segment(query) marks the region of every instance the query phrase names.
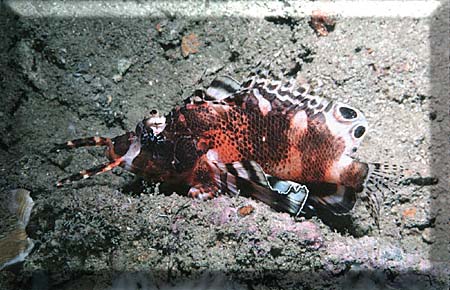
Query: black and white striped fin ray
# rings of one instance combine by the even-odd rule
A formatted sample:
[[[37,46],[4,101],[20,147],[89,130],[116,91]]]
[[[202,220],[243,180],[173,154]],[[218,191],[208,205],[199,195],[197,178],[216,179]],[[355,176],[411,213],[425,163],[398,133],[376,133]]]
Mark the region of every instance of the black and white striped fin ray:
[[[309,117],[321,112],[329,112],[335,102],[326,98],[315,95],[309,83],[298,83],[294,78],[278,80],[253,76],[242,83],[240,92],[251,91],[257,91],[257,94],[263,97],[273,105],[275,103],[274,107],[281,105],[289,111],[305,110]],[[240,96],[245,103],[245,95]],[[235,96],[239,98],[236,94],[231,97]]]
[[[56,152],[59,150],[64,150],[83,147],[106,146],[111,146],[112,144],[111,139],[106,137],[101,137],[95,136],[97,137],[92,137],[76,139],[61,144],[57,144],[49,151],[52,152]]]
[[[355,189],[341,185],[329,183],[307,183],[306,185],[311,192],[310,199],[314,206],[321,207],[325,208],[331,212],[336,215],[341,215],[348,214],[353,208],[356,202],[357,196]]]
[[[366,206],[368,209],[370,214],[375,220],[378,227],[379,225],[379,219],[381,206],[383,202],[385,192],[395,193],[394,187],[397,186],[398,182],[404,177],[404,169],[401,165],[382,163],[368,163],[368,173],[364,185],[364,189],[361,195],[361,199],[366,202]]]
[[[221,189],[235,195],[240,194],[252,197],[265,203],[278,211],[287,212],[294,215],[298,215],[304,206],[309,194],[308,189],[304,186],[294,182],[281,180],[275,177],[265,174],[259,164],[253,161],[244,161],[225,164],[215,163],[215,165],[219,170],[216,175],[216,182],[218,182]]]
[[[104,173],[110,171],[116,167],[120,166],[124,163],[124,159],[125,158],[121,157],[117,159],[116,160],[99,165],[96,166],[89,169],[80,171],[80,172],[59,180],[56,184],[57,187],[61,187],[64,185],[69,184],[76,181],[89,178],[96,175]]]
[[[232,95],[241,89],[241,85],[239,82],[228,76],[220,76],[215,78],[209,86],[206,91],[205,100],[209,101],[218,100],[222,100]]]
[[[228,192],[234,195],[238,195],[241,193],[242,187],[238,186],[244,181],[247,181],[258,185],[267,187],[268,183],[267,178],[265,174],[261,168],[256,162],[250,161],[245,161],[229,163],[224,164],[224,163],[213,161],[213,170],[215,166],[219,171],[215,171],[216,175],[216,181],[220,182],[220,187],[224,192]]]

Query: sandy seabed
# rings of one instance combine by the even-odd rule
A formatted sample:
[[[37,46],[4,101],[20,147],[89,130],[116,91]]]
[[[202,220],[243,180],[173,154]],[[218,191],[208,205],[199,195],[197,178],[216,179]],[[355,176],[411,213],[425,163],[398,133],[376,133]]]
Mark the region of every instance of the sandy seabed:
[[[12,188],[26,188],[36,203],[26,232],[36,243],[26,262],[0,271],[0,289],[179,289],[363,289],[448,289],[449,262],[448,241],[448,175],[450,171],[448,153],[449,120],[448,109],[448,16],[444,6],[427,18],[336,18],[335,28],[326,36],[320,38],[310,26],[309,18],[284,16],[256,18],[231,17],[185,17],[175,14],[153,17],[22,17],[4,5],[1,10],[0,25],[2,33],[0,67],[2,105],[0,109],[0,191],[5,194]],[[260,61],[270,60],[273,74],[302,78],[315,83],[323,95],[359,108],[367,117],[370,130],[358,153],[363,161],[388,162],[406,165],[411,176],[432,177],[440,181],[432,185],[404,184],[385,197],[379,231],[375,228],[364,207],[359,202],[350,216],[343,218],[317,216],[296,220],[287,214],[274,212],[267,206],[251,199],[222,196],[206,202],[192,200],[181,193],[161,193],[158,187],[149,186],[137,192],[128,190],[134,177],[121,169],[59,189],[53,186],[59,178],[106,161],[102,149],[92,148],[68,152],[50,153],[53,144],[76,138],[96,135],[112,137],[132,129],[152,108],[167,113],[197,88],[207,86],[216,75],[229,75],[241,81]],[[182,39],[189,36],[199,42],[188,56],[182,54]],[[250,204],[256,209],[244,218],[237,214],[237,208]]]

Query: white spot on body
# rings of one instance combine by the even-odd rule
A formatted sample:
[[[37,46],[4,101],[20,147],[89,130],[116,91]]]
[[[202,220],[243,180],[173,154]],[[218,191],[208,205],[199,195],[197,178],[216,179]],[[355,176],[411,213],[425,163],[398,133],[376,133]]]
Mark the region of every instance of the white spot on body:
[[[345,154],[342,154],[341,158],[333,163],[332,167],[328,170],[327,179],[326,181],[332,183],[339,183],[340,181],[340,176],[343,171],[354,161],[351,157]]]
[[[302,110],[296,113],[291,120],[291,128],[295,128],[299,130],[306,130],[308,125],[306,112]]]
[[[97,145],[98,144],[101,142],[101,138],[97,136],[94,137],[94,141]]]
[[[220,161],[218,160],[218,156],[219,156],[217,151],[211,149],[210,151],[209,149],[206,155],[208,160],[209,159],[211,161]]]
[[[260,94],[258,89],[254,89],[253,91],[254,95],[257,99],[259,108],[263,116],[266,116],[272,109],[272,107],[270,101],[269,101]]]
[[[219,104],[213,104],[212,107],[213,107],[215,111],[219,116],[229,111],[230,110],[230,106],[229,105]]]

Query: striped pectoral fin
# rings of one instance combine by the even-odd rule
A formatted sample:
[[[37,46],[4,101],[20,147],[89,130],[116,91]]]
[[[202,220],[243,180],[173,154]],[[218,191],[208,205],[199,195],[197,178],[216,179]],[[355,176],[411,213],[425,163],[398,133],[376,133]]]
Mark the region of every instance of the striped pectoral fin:
[[[290,213],[297,216],[301,211],[308,197],[308,189],[304,186],[294,182],[281,180],[275,177],[265,174],[259,164],[253,161],[242,161],[232,163],[224,164],[217,162],[213,162],[213,166],[217,168],[215,179],[222,191],[225,191],[236,195],[240,194],[252,197],[265,203],[276,210]]]
[[[325,208],[330,211],[334,214],[339,215],[348,214],[353,208],[356,202],[357,196],[357,192],[352,188],[341,185],[329,183],[307,183],[306,185],[310,191],[310,199],[313,206]]]
[[[71,182],[77,181],[82,179],[86,179],[91,177],[111,170],[116,167],[120,166],[124,161],[123,158],[119,158],[111,162],[102,164],[86,170],[83,170],[66,178],[62,179],[56,183],[57,188],[58,187],[62,187],[63,185],[73,183]]]
[[[404,173],[405,169],[400,165],[393,164],[371,163],[367,163],[368,171],[364,186],[367,190],[372,191],[379,191],[380,193],[384,193],[384,191],[394,192],[394,188],[397,183],[404,177]]]
[[[384,197],[386,192],[395,193],[395,188],[400,181],[404,176],[405,170],[403,166],[394,164],[380,163],[367,163],[367,175],[364,184],[364,188],[361,194],[361,199],[365,202],[371,216],[375,219],[375,223],[379,226],[379,222],[380,212]]]

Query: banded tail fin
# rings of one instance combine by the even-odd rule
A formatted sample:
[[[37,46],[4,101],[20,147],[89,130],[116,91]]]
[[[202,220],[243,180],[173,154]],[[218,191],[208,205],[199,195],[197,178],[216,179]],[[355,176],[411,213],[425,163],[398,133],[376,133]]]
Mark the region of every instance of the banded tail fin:
[[[274,209],[280,211],[287,212],[294,215],[299,215],[305,204],[309,193],[308,189],[304,186],[294,182],[281,180],[275,177],[265,174],[259,164],[253,161],[244,161],[225,164],[213,161],[213,166],[218,170],[215,170],[215,179],[222,191],[226,191],[236,195],[241,194],[250,196],[265,203]]]
[[[83,170],[66,178],[62,179],[56,183],[56,187],[61,187],[66,184],[83,179],[86,179],[91,177],[111,170],[116,167],[120,166],[124,160],[123,158],[119,158],[111,162],[102,164],[86,170]]]
[[[403,166],[392,164],[368,163],[368,173],[363,185],[364,187],[363,191],[361,195],[361,199],[366,202],[366,206],[368,209],[371,216],[375,219],[375,222],[379,228],[380,209],[384,198],[384,191],[388,191],[395,194],[393,187],[404,177],[404,170]]]

